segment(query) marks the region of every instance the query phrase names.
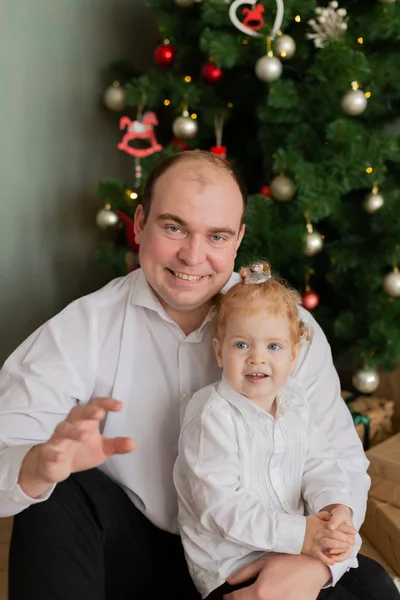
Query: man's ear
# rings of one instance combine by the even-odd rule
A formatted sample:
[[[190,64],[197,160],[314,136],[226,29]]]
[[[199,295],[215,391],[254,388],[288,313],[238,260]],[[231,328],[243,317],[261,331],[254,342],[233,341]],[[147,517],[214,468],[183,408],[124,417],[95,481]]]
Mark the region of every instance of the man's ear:
[[[217,362],[219,367],[222,368],[223,364],[221,352],[221,343],[219,339],[220,338],[214,337],[213,340],[213,345],[216,356]]]
[[[142,233],[145,226],[145,218],[143,206],[141,204],[137,206],[134,217],[134,223],[133,228],[134,226],[135,242],[140,245],[140,239],[141,233]]]

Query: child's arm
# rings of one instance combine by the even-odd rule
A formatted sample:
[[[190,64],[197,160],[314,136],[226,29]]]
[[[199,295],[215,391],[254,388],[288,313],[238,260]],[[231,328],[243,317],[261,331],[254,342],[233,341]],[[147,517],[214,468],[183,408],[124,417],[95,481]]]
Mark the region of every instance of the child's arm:
[[[180,511],[180,527],[198,527],[250,550],[297,554],[301,553],[306,527],[306,517],[296,514],[288,514],[281,510],[271,510],[242,486],[243,475],[239,458],[235,424],[230,408],[222,404],[217,406],[213,403],[212,408],[208,405],[194,415],[190,421],[183,426],[179,444],[179,456],[175,467],[174,478],[180,505],[186,508]],[[341,539],[342,533],[335,531],[330,531],[327,535],[334,539]],[[191,517],[186,517],[190,511]]]

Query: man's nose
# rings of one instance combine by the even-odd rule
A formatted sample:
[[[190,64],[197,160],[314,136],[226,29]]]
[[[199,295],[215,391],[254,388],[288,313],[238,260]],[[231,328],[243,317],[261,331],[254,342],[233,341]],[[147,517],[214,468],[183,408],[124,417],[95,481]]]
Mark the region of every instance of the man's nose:
[[[206,258],[206,248],[205,246],[206,242],[200,237],[190,236],[184,240],[178,253],[178,257],[188,265],[195,265],[200,264],[204,262]]]

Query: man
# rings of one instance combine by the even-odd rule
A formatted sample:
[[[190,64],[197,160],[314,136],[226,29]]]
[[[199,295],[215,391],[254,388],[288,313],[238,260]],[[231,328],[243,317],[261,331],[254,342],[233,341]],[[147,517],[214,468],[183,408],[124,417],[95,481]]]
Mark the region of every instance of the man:
[[[135,235],[140,247],[141,270],[112,282],[94,294],[77,300],[29,337],[6,362],[0,376],[0,515],[15,515],[10,555],[10,600],[153,598],[171,592],[174,597],[188,600],[199,598],[188,577],[176,525],[176,502],[172,479],[181,417],[191,394],[220,376],[212,350],[213,325],[209,316],[213,298],[231,279],[236,253],[244,234],[245,193],[236,175],[224,162],[205,152],[186,152],[166,159],[149,176],[142,204],[135,213]],[[305,387],[317,422],[337,448],[351,477],[357,508],[353,518],[358,528],[363,520],[369,480],[366,474],[367,463],[347,409],[340,398],[339,384],[325,337],[313,318],[304,311],[304,317],[314,328],[314,340],[299,359],[296,377]],[[337,582],[344,570],[356,565],[355,557],[330,569],[307,556],[276,555],[248,567],[236,580],[237,584],[259,575],[255,583],[228,596],[232,600],[315,600],[323,585]],[[391,590],[389,577],[373,562],[357,570],[364,587],[372,568],[376,587],[383,584]],[[332,589],[332,598],[355,598],[340,583]],[[353,568],[342,578],[349,590],[358,585]]]

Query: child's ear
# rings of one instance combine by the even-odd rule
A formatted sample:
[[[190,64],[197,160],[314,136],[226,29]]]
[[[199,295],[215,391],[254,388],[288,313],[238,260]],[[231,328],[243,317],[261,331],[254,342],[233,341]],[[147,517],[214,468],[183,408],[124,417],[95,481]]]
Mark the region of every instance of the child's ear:
[[[214,337],[213,340],[213,345],[216,356],[217,362],[219,367],[222,368],[223,366],[221,351],[221,344],[220,340],[216,337]]]

